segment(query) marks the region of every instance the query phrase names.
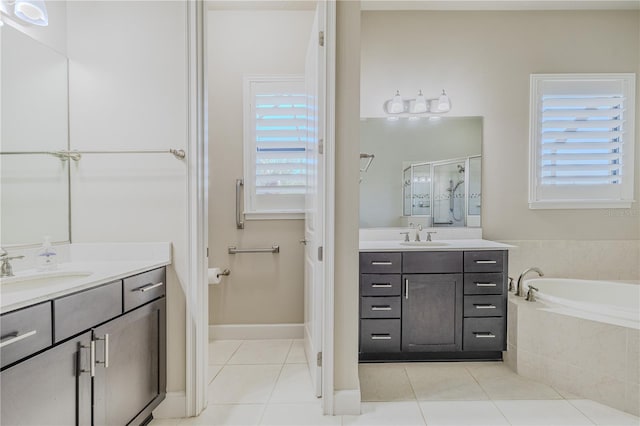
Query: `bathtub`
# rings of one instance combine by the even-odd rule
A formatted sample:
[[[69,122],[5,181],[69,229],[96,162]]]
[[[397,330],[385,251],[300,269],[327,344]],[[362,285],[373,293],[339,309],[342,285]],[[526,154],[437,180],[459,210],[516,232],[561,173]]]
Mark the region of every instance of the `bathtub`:
[[[583,398],[591,399],[635,415],[640,415],[640,283],[591,280],[548,278],[527,279],[523,284],[526,290],[530,285],[538,289],[535,303],[510,294],[507,315],[508,326],[507,351],[504,355],[506,363],[519,374],[555,387],[560,392],[565,391]]]
[[[536,299],[548,305],[548,310],[582,318],[636,329],[640,329],[640,283],[634,282],[620,282],[593,280],[550,278],[538,278],[524,281],[525,291],[530,286],[537,288]]]

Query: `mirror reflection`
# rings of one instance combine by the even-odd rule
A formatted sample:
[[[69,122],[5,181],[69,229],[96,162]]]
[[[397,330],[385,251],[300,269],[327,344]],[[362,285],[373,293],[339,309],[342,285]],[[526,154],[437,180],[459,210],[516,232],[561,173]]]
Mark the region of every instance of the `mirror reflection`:
[[[479,227],[481,206],[481,173],[482,117],[444,117],[435,119],[431,118],[411,119],[366,118],[361,120],[361,157],[366,155],[374,158],[366,169],[361,169],[360,198],[360,228],[383,227],[400,227],[420,224],[427,227]]]
[[[2,246],[37,244],[42,242],[43,236],[48,235],[55,241],[69,241],[69,171],[67,162],[53,155],[56,151],[68,149],[68,64],[65,56],[8,25],[1,26],[1,138],[0,143],[1,153],[0,186],[2,209],[2,217],[0,227],[0,242]]]

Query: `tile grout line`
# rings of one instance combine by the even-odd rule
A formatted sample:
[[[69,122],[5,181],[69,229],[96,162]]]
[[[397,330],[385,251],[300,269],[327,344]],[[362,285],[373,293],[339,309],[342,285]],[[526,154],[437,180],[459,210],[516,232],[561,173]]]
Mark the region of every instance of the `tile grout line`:
[[[406,366],[403,366],[403,370],[408,381],[417,404],[423,420],[425,426],[429,425],[428,424],[426,417],[419,400],[418,400],[416,392],[412,382],[409,376]]]
[[[293,340],[291,340],[289,344],[289,348],[280,366],[280,370],[267,399],[265,403],[259,420],[257,424],[260,425],[262,424],[266,411],[271,402],[272,397],[276,387],[282,375],[283,370],[289,353],[293,344]]]
[[[509,425],[512,425],[511,421],[508,419],[506,415],[500,408],[497,404],[495,400],[491,399],[490,400],[490,401]]]
[[[474,381],[489,400],[493,400],[493,399],[481,384],[479,381],[473,374],[467,366],[463,366],[463,367],[467,373],[471,376]]]
[[[599,425],[598,424],[595,419],[593,419],[579,408],[580,407],[575,406],[571,401],[573,400],[566,400],[573,408],[577,410],[586,417],[589,421],[595,425]]]

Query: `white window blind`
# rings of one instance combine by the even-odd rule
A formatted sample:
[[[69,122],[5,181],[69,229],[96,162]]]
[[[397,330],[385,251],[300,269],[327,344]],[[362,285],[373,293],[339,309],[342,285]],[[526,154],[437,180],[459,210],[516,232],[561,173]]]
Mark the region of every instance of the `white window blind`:
[[[634,173],[633,154],[635,141],[634,120],[635,74],[569,74],[551,75],[531,75],[530,170],[529,204],[531,208],[578,208],[629,207],[633,197],[633,177]]]
[[[302,76],[246,76],[245,81],[245,153],[245,213],[250,214],[282,214],[303,212],[306,187],[306,169],[307,107],[304,80]]]

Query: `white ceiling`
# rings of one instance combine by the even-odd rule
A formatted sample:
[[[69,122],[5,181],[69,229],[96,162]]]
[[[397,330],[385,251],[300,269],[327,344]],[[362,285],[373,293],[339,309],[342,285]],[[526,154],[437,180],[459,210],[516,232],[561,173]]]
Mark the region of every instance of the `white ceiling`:
[[[473,11],[488,10],[640,10],[640,0],[494,0],[490,1],[484,0],[361,0],[361,10],[376,11],[409,10],[469,10]]]

